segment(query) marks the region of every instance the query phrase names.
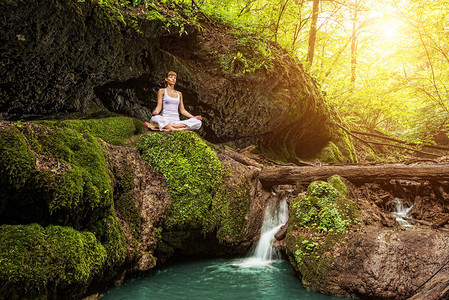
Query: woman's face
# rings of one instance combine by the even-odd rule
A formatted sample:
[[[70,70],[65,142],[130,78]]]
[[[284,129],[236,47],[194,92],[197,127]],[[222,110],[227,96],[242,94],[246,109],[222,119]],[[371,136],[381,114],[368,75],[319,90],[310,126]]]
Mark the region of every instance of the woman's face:
[[[173,85],[176,83],[176,79],[177,79],[176,75],[171,74],[167,77],[165,78],[167,79],[165,79],[168,84]]]

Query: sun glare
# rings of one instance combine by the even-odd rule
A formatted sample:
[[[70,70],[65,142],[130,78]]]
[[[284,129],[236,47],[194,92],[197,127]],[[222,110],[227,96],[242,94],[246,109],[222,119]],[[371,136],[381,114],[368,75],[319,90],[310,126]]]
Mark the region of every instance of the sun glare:
[[[385,25],[382,30],[382,35],[384,38],[388,40],[392,40],[398,37],[398,32],[395,25],[390,24],[385,24]]]

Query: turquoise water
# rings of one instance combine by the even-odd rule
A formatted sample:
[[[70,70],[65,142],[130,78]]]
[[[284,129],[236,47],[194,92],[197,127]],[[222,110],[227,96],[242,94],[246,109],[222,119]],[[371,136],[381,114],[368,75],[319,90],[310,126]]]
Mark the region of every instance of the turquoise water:
[[[245,300],[274,299],[287,300],[291,299],[304,300],[340,300],[344,298],[333,297],[305,290],[298,279],[292,275],[289,263],[283,260],[272,261],[271,265],[258,268],[241,268],[234,266],[239,260],[219,259],[210,259],[208,260],[200,260],[178,263],[166,266],[162,269],[155,271],[151,274],[143,277],[131,279],[121,286],[110,290],[101,296],[101,300],[112,299],[146,299],[171,300],[175,299],[228,300],[234,299]]]

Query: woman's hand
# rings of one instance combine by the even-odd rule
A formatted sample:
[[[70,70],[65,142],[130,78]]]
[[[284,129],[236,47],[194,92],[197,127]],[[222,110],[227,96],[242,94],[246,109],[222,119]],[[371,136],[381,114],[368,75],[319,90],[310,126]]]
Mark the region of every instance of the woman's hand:
[[[160,111],[159,112],[156,108],[152,113],[153,117],[154,116],[158,115]]]
[[[197,120],[202,120],[203,119],[202,116],[196,116],[193,118],[199,119]]]

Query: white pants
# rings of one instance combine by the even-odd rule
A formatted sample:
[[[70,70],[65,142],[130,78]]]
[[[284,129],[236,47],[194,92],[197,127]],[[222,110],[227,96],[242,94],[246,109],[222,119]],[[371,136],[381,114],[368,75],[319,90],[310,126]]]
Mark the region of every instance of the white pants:
[[[188,129],[192,130],[196,130],[200,128],[202,125],[202,121],[195,118],[191,118],[186,120],[180,121],[182,120],[172,118],[168,118],[160,115],[156,115],[151,118],[151,122],[157,123],[159,127],[159,130],[162,130],[166,126],[171,124],[172,125],[176,124],[181,123],[186,125]]]

